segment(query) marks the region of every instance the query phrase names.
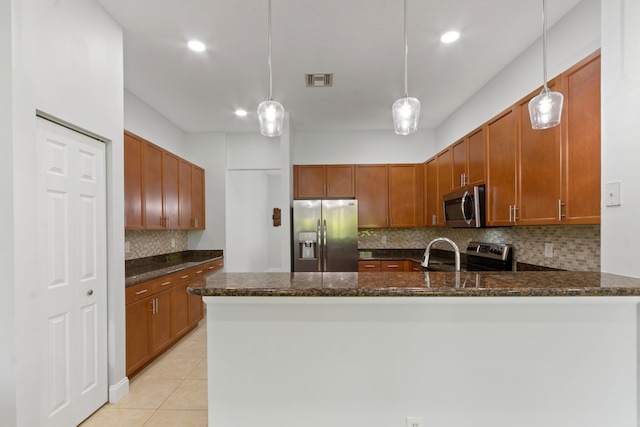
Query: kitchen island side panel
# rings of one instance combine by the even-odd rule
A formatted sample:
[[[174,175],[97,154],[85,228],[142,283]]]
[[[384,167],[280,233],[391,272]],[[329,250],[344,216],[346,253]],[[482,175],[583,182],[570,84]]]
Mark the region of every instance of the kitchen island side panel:
[[[472,425],[477,427],[604,426],[637,427],[638,298],[531,297],[525,298],[426,298],[204,297],[207,307],[209,391],[209,425],[213,427],[255,425],[290,427],[302,425],[312,427],[364,425],[374,427],[405,426],[406,416],[422,416],[426,425],[449,427]]]

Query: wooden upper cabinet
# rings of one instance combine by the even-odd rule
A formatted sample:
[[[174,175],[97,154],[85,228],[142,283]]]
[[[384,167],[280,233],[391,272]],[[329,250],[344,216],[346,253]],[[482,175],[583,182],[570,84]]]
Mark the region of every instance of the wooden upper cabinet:
[[[204,184],[205,170],[129,132],[125,131],[124,136],[125,186],[125,230],[146,229],[203,229],[205,225],[205,189]]]
[[[455,143],[450,147],[451,151],[452,183],[452,189],[456,189],[469,185],[478,185],[484,183],[485,179],[485,145],[486,145],[484,128],[480,127],[461,140]]]
[[[186,229],[193,228],[192,213],[192,164],[182,159],[179,166],[179,196],[180,218],[180,222],[181,228]]]
[[[387,165],[355,165],[356,189],[356,198],[358,201],[358,228],[375,228],[386,227],[388,224],[388,169]]]
[[[452,177],[452,150],[449,148],[436,155],[438,179],[436,201],[437,225],[444,226],[444,217],[443,196],[450,192],[453,188]]]
[[[438,175],[437,160],[435,157],[425,162],[424,167],[424,224],[427,226],[438,226]]]
[[[180,158],[166,151],[163,151],[163,171],[162,175],[163,195],[163,211],[165,228],[170,229],[181,229],[179,206],[179,176]]]
[[[518,103],[516,107],[518,114],[518,170],[519,174],[516,209],[517,217],[516,222],[521,225],[539,225],[558,224],[560,220],[559,213],[561,178],[560,127],[558,126],[546,129],[536,130],[532,128],[528,106],[529,101],[541,91],[537,90]],[[551,91],[558,91],[557,83],[552,81],[548,84]]]
[[[516,145],[516,115],[514,108],[510,108],[489,122],[487,128],[487,180],[486,193],[487,217],[486,221],[488,226],[513,225],[513,213],[516,202],[516,158],[517,154]]]
[[[563,176],[562,199],[563,203],[562,222],[569,224],[600,224],[601,164],[601,121],[600,117],[601,95],[601,67],[599,50],[564,73],[562,85],[565,95],[564,110],[561,125],[563,129]]]
[[[422,165],[410,164],[396,164],[388,166],[388,206],[389,226],[395,228],[418,227],[423,225],[422,210]]]
[[[191,194],[192,202],[192,215],[193,219],[192,226],[195,229],[205,229],[205,170],[195,165],[192,165],[192,190]]]
[[[143,146],[143,159],[142,163],[145,224],[145,229],[165,229],[165,219],[163,211],[163,150],[159,147],[147,142]]]
[[[468,171],[468,142],[467,137],[451,145],[451,157],[452,179],[452,187],[455,189],[466,185],[466,178]]]
[[[354,198],[355,194],[355,169],[354,165],[294,165],[294,198]]]
[[[466,178],[467,185],[479,185],[485,182],[486,144],[486,136],[485,127],[483,126],[468,135],[467,139],[468,161],[468,168]]]
[[[124,173],[125,221],[125,229],[129,230],[144,229],[144,217],[142,169],[142,151],[143,141],[139,138],[132,134],[125,132],[124,137]]]

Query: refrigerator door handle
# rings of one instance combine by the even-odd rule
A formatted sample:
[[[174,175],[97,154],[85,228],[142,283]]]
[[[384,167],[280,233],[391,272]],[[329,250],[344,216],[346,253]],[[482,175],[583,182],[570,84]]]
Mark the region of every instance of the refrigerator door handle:
[[[327,266],[327,224],[326,220],[327,219],[323,220],[323,246],[322,251],[324,262],[324,266],[323,271],[328,271]]]
[[[317,271],[322,271],[322,258],[321,256],[323,249],[321,246],[321,222],[319,218],[317,221],[317,246],[316,251],[317,251],[316,255],[317,261]]]

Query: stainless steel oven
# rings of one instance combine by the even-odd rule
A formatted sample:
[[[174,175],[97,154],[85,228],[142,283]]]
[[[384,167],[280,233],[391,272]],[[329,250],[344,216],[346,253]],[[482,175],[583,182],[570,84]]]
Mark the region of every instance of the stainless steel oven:
[[[494,243],[471,242],[467,245],[466,254],[466,271],[513,271],[513,249],[510,244]]]

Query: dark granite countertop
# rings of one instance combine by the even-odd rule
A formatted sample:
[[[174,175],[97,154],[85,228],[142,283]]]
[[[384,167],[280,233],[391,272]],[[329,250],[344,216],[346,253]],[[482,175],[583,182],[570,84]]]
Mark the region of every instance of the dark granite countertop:
[[[125,286],[127,287],[179,271],[222,258],[223,254],[223,250],[189,250],[184,251],[130,260],[125,260]]]
[[[597,272],[545,271],[530,272],[376,272],[354,273],[218,273],[207,278],[205,287],[187,288],[191,294],[205,296],[287,296],[362,297],[417,297],[454,296],[458,297],[499,296],[640,296],[640,279]]]

